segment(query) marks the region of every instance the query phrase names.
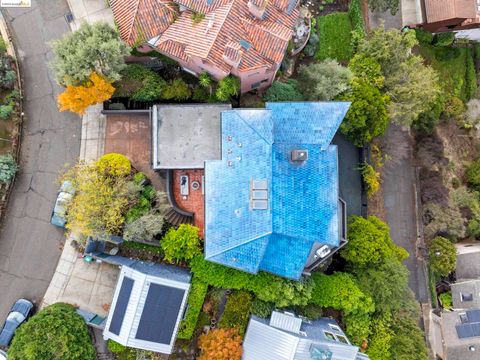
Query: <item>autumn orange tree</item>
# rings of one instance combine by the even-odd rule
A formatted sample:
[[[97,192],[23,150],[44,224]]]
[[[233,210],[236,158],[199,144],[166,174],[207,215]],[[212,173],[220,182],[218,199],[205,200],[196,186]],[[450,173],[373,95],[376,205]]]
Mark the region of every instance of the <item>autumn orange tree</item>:
[[[59,110],[62,111],[68,110],[80,114],[84,114],[86,109],[90,106],[110,99],[115,90],[115,89],[108,80],[94,72],[90,76],[89,80],[85,86],[68,86],[64,92],[58,96],[58,100]]]
[[[242,338],[239,334],[238,329],[234,328],[229,329],[225,328],[213,329],[207,334],[202,334],[199,338],[199,348],[201,349],[201,353],[197,360],[240,360],[242,355],[242,348],[241,346]]]

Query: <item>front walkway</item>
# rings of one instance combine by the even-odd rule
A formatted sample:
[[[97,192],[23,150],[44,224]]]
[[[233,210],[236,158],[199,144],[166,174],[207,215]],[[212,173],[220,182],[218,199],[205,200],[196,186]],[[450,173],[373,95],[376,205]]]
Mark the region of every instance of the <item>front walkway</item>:
[[[74,21],[70,23],[72,30],[78,29],[82,22],[93,23],[99,21],[104,21],[114,26],[113,14],[108,4],[108,0],[67,0],[73,16],[74,17]]]
[[[80,309],[98,314],[102,316],[107,316],[111,301],[112,301],[119,271],[118,267],[103,263],[87,263],[81,258],[74,247],[70,245],[71,239],[67,239],[62,255],[43,301],[42,307],[59,302],[65,302],[79,307]]]

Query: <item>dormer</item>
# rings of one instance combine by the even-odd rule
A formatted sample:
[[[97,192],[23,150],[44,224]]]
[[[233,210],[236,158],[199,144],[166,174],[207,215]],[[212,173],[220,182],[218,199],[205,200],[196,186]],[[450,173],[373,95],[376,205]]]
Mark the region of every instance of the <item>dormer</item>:
[[[253,16],[259,19],[263,19],[264,14],[268,4],[268,0],[249,0],[247,5],[250,12]]]
[[[242,55],[241,46],[239,43],[231,41],[226,45],[223,56],[223,60],[228,64],[234,67],[235,68],[237,68],[240,63]]]

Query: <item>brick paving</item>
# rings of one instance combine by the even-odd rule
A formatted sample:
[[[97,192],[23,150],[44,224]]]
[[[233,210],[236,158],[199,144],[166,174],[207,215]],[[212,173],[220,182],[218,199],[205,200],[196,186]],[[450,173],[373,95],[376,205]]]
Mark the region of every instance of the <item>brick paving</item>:
[[[132,164],[136,169],[145,173],[157,189],[165,189],[165,183],[156,172],[151,169],[151,127],[148,113],[141,114],[136,113],[134,114],[108,114],[106,122],[105,143],[105,154],[114,152],[124,154],[131,160]]]
[[[202,193],[202,178],[204,175],[204,169],[192,169],[190,170],[174,170],[174,197],[179,207],[187,211],[194,213],[194,225],[200,229],[201,236],[203,237],[204,227],[204,196]],[[182,196],[180,193],[180,177],[183,175],[187,175],[189,179],[189,196]],[[192,188],[192,184],[195,180],[200,184],[200,188],[196,190]]]

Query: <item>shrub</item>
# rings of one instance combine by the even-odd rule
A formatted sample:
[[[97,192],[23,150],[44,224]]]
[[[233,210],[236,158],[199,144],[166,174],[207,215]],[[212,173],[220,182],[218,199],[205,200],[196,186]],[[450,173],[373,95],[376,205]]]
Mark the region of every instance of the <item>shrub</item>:
[[[313,286],[311,279],[307,278],[303,278],[299,281],[293,281],[278,277],[264,272],[260,272],[255,275],[217,264],[206,260],[201,255],[196,257],[190,262],[191,270],[201,281],[218,288],[224,288],[240,290],[247,290],[253,292],[259,300],[275,303],[278,308],[295,305],[305,305],[310,302]]]
[[[453,306],[453,303],[452,294],[449,290],[449,292],[445,292],[439,295],[440,300],[443,308],[449,310],[451,310]]]
[[[419,29],[415,29],[415,33],[416,37],[420,44],[427,45],[431,44],[433,40],[434,37],[432,33],[421,28],[417,28]]]
[[[458,207],[451,204],[447,206],[440,206],[439,204],[429,203],[424,206],[424,221],[426,225],[424,228],[424,234],[427,239],[432,239],[438,235],[445,237],[453,241],[457,241],[459,239],[464,238],[466,231],[464,220],[462,215]]]
[[[313,63],[309,65],[304,65],[299,68],[299,80],[298,85],[300,91],[307,100],[317,101],[318,100],[331,100],[340,94],[348,90],[350,81],[352,78],[352,74],[350,70],[342,66],[334,60],[327,59],[321,63]]]
[[[428,134],[430,134],[438,123],[440,122],[441,115],[444,110],[445,102],[443,95],[439,95],[435,100],[430,106],[428,110],[420,114],[418,118],[414,121],[413,126],[416,130]]]
[[[399,5],[400,1],[398,0],[369,0],[368,4],[370,9],[373,11],[385,12],[389,10],[391,14],[391,15],[395,15],[399,9]]]
[[[244,335],[245,330],[249,320],[252,303],[252,295],[246,291],[241,290],[234,292],[228,296],[226,305],[223,313],[220,320],[219,325],[222,328],[238,328],[240,335]]]
[[[122,72],[122,79],[115,84],[116,89],[115,96],[128,97],[138,101],[152,101],[160,98],[163,90],[166,85],[166,81],[158,74],[154,71],[142,65],[136,64],[129,64]]]
[[[380,187],[380,180],[381,174],[373,168],[373,166],[365,162],[360,168],[361,174],[366,187],[367,196],[370,197],[374,195],[378,191]]]
[[[181,101],[188,100],[192,94],[190,89],[187,83],[181,79],[175,79],[167,84],[162,92],[162,98],[168,100],[174,100]]]
[[[226,101],[231,100],[229,99],[238,95],[240,91],[240,81],[237,77],[231,76],[227,76],[219,82],[215,94],[216,98],[221,101]]]
[[[155,240],[163,231],[164,227],[164,217],[154,213],[148,213],[126,224],[123,237],[127,241],[142,241],[151,242]]]
[[[367,352],[371,360],[381,360],[392,359],[390,353],[391,341],[394,334],[392,330],[390,329],[389,324],[391,320],[390,316],[382,316],[382,317],[374,319],[372,323],[372,333],[367,350]]]
[[[393,321],[391,328],[395,335],[392,339],[390,346],[391,358],[397,360],[428,360],[428,354],[423,331],[418,327],[416,319],[405,318],[400,316]]]
[[[362,54],[358,54],[353,57],[348,66],[356,78],[361,79],[371,85],[381,89],[384,84],[385,78],[382,73],[380,64],[373,58]]]
[[[5,120],[9,119],[14,110],[14,105],[12,104],[7,104],[5,105],[0,105],[0,118],[4,120]]]
[[[77,314],[73,306],[61,303],[57,303],[43,309],[24,324],[18,328],[9,349],[8,356],[9,360],[26,360],[49,359],[80,360],[94,360],[96,357],[95,350],[92,344],[87,327],[83,319]]]
[[[199,337],[198,346],[201,351],[200,356],[196,359],[201,360],[240,360],[242,356],[242,346],[241,348],[242,338],[239,334],[237,329],[213,329],[207,334],[203,334]]]
[[[465,175],[467,183],[473,188],[478,191],[480,191],[480,159],[478,159],[474,161],[466,168]]]
[[[434,35],[433,40],[433,45],[440,47],[447,47],[453,44],[453,43],[455,39],[455,33],[451,32],[446,32],[442,33],[438,33]]]
[[[124,352],[127,348],[123,345],[118,343],[111,339],[109,339],[107,343],[108,348],[112,353],[116,354]]]
[[[18,170],[18,166],[15,161],[15,160],[11,154],[7,154],[5,155],[0,155],[0,182],[6,184],[10,183],[15,174]]]
[[[209,88],[212,86],[213,82],[212,78],[211,77],[208,73],[204,72],[202,72],[199,76],[199,84],[200,86],[205,88]]]
[[[147,180],[147,176],[142,172],[138,172],[134,174],[133,178],[133,182],[138,185],[140,185],[143,181]]]
[[[443,237],[437,236],[431,241],[429,248],[429,264],[432,270],[437,274],[441,276],[447,276],[456,269],[456,250],[455,246],[451,242],[451,241]]]
[[[95,164],[99,172],[107,176],[118,177],[125,177],[131,173],[131,164],[129,159],[124,155],[116,153],[110,153],[102,156]]]
[[[395,259],[402,261],[408,257],[406,250],[394,244],[390,236],[390,230],[387,224],[374,216],[371,216],[366,219],[362,217],[354,216],[349,218],[348,231],[348,245],[341,251],[340,255],[350,264],[355,268],[362,268],[368,266],[376,266],[388,259]]]
[[[476,219],[472,219],[468,222],[467,229],[467,235],[471,237],[477,239],[480,237],[480,222]]]
[[[84,22],[79,29],[72,33],[68,33],[61,39],[51,43],[55,57],[52,63],[57,82],[63,86],[74,86],[83,85],[89,78],[92,72],[96,72],[101,76],[106,78],[109,82],[118,81],[121,77],[120,72],[125,68],[124,57],[129,55],[129,49],[120,38],[118,31],[105,22],[98,22],[92,25]]]
[[[133,207],[130,208],[126,214],[125,219],[128,225],[128,223],[130,223],[134,222],[142,217],[147,215],[150,211],[152,206],[150,200],[142,196],[140,196]]]
[[[323,316],[323,308],[317,305],[313,304],[309,304],[303,307],[298,307],[296,312],[297,314],[306,318],[310,320],[316,320]]]
[[[455,120],[460,118],[464,112],[465,108],[465,106],[463,102],[460,98],[456,97],[452,97],[447,100],[447,101],[445,105],[444,112],[446,118],[449,119]]]
[[[198,235],[199,229],[194,226],[186,224],[182,224],[176,229],[172,228],[167,233],[161,242],[161,246],[165,253],[165,260],[169,262],[178,262],[182,260],[188,261],[192,259],[197,255],[201,253],[201,248],[200,239]]]
[[[199,278],[194,277],[191,285],[190,292],[188,296],[188,306],[186,314],[184,318],[179,325],[178,338],[188,340],[192,337],[197,323],[198,317],[202,309],[202,308],[208,288],[208,285],[198,279]]]
[[[251,312],[255,315],[261,318],[268,318],[275,309],[275,304],[271,302],[267,302],[260,300],[257,298],[255,298],[252,303],[252,305]]]
[[[312,24],[312,28],[310,33],[310,37],[307,44],[304,49],[303,52],[306,56],[310,57],[314,56],[317,50],[319,42],[319,37],[315,30],[315,28]]]
[[[302,101],[304,98],[302,94],[298,89],[298,82],[292,79],[285,82],[275,81],[272,85],[266,92],[265,99],[267,101],[273,102],[288,101]]]
[[[388,96],[381,93],[379,89],[362,80],[356,80],[352,82],[352,91],[341,97],[344,100],[351,101],[352,103],[347,113],[345,118],[340,127],[340,131],[350,139],[356,146],[360,147],[372,141],[373,138],[383,135],[387,127],[389,121],[387,108],[390,100]]]
[[[69,85],[57,98],[58,102],[59,111],[63,111],[67,110],[81,115],[85,113],[86,109],[90,106],[96,104],[101,103],[111,98],[115,90],[109,81],[96,73],[92,72],[88,82],[84,85],[74,86]]]
[[[467,57],[466,58],[466,63],[465,86],[465,94],[466,100],[470,100],[470,99],[474,98],[477,91],[477,79],[474,62],[473,58],[469,53]]]

